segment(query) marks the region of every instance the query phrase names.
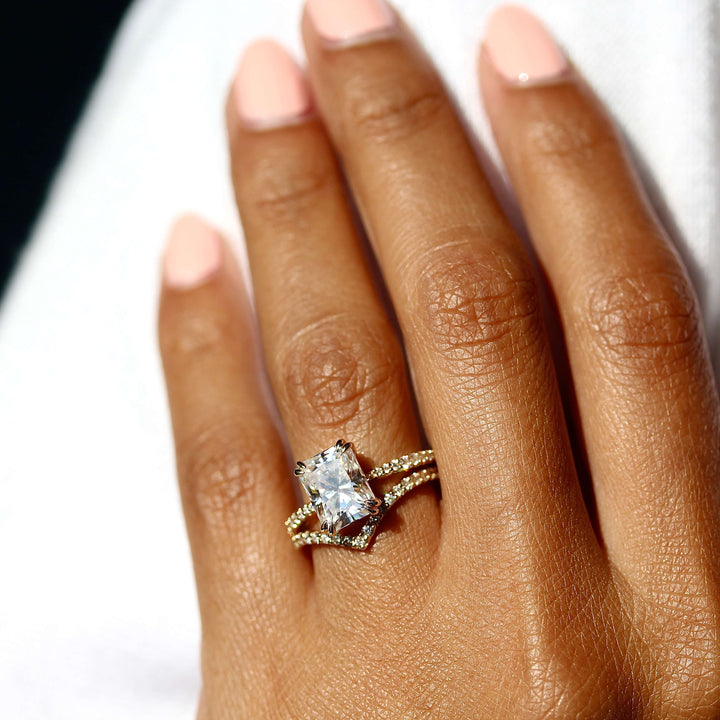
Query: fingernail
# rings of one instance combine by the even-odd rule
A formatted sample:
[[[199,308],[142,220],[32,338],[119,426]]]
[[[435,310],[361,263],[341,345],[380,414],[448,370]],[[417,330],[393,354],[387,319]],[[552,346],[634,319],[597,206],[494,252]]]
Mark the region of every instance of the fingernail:
[[[538,18],[519,6],[505,5],[495,10],[488,21],[484,44],[487,54],[497,71],[509,82],[517,86],[532,85],[553,81],[563,75],[569,67],[565,56],[551,35]]]
[[[306,7],[310,19],[319,35],[331,43],[351,44],[369,40],[386,34],[394,27],[395,21],[394,15],[384,0],[308,0]]]
[[[198,218],[191,215],[185,215],[177,220],[170,233],[164,256],[163,269],[165,284],[176,289],[191,289],[210,279],[220,269],[222,258],[221,239],[216,231]]]
[[[238,111],[241,117],[249,126],[260,129],[292,124],[307,115],[311,107],[311,97],[304,74],[298,65],[282,46],[271,40],[261,40],[253,43],[244,52],[235,78],[234,91]]]

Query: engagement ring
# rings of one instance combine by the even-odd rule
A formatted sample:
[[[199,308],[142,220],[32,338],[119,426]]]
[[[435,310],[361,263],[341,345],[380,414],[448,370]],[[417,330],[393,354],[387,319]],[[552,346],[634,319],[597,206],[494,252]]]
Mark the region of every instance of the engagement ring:
[[[412,489],[424,483],[438,479],[433,450],[429,449],[405,455],[382,464],[365,475],[359,463],[352,443],[338,440],[336,444],[305,461],[298,462],[294,471],[310,501],[294,512],[285,523],[293,543],[297,548],[310,544],[327,544],[363,550],[367,548],[383,516],[395,502]],[[384,495],[377,497],[370,486],[369,481],[402,473],[402,478]],[[319,531],[302,529],[314,512],[321,523]],[[340,534],[347,526],[364,519],[364,523],[356,534]]]

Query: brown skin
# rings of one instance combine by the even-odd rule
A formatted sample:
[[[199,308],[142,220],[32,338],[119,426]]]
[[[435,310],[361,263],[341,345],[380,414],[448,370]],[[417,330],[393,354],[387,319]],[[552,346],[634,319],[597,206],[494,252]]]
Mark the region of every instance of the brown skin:
[[[645,198],[610,119],[575,71],[551,86],[517,89],[505,85],[481,53],[480,72],[485,103],[533,241],[558,306],[578,409],[578,436],[587,458],[599,519],[595,530],[583,501],[531,262],[503,215],[434,70],[402,25],[395,36],[355,47],[327,48],[305,20],[303,30],[318,116],[291,127],[262,131],[244,129],[231,102],[227,112],[235,191],[248,245],[261,338],[229,251],[219,273],[194,290],[162,289],[160,337],[178,453],[178,469],[197,579],[203,630],[201,720],[319,718],[720,718],[720,499],[720,411],[695,298],[684,270]],[[437,455],[443,499],[430,487],[415,491],[386,519],[369,553],[332,548],[293,549],[282,522],[297,505],[289,468],[340,438],[352,439],[370,464],[422,447],[420,426]],[[351,217],[335,155],[339,156],[383,275],[403,335],[399,340],[378,293]],[[412,371],[421,423],[415,418],[405,357]],[[325,274],[324,286],[304,281],[319,263]],[[280,430],[267,388],[260,352],[282,425]]]

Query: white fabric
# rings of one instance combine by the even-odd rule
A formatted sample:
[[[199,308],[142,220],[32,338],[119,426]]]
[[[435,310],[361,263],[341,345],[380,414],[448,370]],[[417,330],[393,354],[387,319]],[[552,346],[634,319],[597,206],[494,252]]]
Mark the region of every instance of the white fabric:
[[[175,482],[170,433],[155,337],[158,260],[171,217],[187,208],[202,213],[239,241],[240,235],[228,179],[222,112],[225,92],[242,46],[257,35],[274,35],[300,54],[297,0],[138,0],[127,15],[3,304],[0,316],[0,717],[26,720],[192,718],[198,686],[198,626],[190,564]],[[720,65],[713,48],[720,47],[720,7],[716,0],[608,0],[599,4],[570,0],[527,2],[544,18],[618,118],[648,173],[666,220],[692,266],[716,349],[720,320],[720,244],[717,230],[720,219]],[[490,3],[483,0],[405,0],[397,3],[432,54],[482,140],[491,145],[476,91],[473,60]]]

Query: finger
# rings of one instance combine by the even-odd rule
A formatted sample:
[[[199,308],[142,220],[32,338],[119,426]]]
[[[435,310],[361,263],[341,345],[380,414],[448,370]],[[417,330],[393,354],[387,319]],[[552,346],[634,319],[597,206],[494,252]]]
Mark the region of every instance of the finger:
[[[254,684],[273,677],[274,649],[281,646],[268,636],[297,626],[310,576],[309,564],[289,544],[283,522],[293,508],[292,490],[286,479],[287,465],[283,445],[267,406],[248,301],[232,257],[217,233],[199,220],[189,216],[180,220],[172,231],[164,263],[164,276],[159,315],[159,336],[175,440],[180,487],[194,563],[203,628],[203,643],[212,647],[202,670],[206,680],[227,675],[228,669],[214,675],[214,662],[236,664],[239,679],[251,677]]]
[[[304,34],[313,89],[322,115],[337,147],[375,249],[401,325],[417,389],[423,421],[437,453],[443,489],[443,527],[453,538],[444,547],[448,563],[481,563],[483,573],[511,563],[514,572],[555,573],[557,566],[546,558],[569,547],[580,554],[591,552],[593,539],[577,485],[551,359],[529,261],[498,206],[437,75],[393,13],[377,3],[354,3],[353,7],[375,7],[375,14],[339,14],[335,3],[311,0],[304,17]]]
[[[640,188],[616,129],[598,100],[567,61],[538,21],[519,9],[503,9],[492,17],[480,65],[484,98],[497,140],[539,255],[551,281],[562,318],[605,544],[614,563],[646,589],[663,577],[666,589],[677,598],[704,578],[718,550],[716,483],[720,472],[718,404],[696,301],[685,271]]]
[[[400,344],[375,288],[344,193],[342,178],[321,123],[308,115],[310,96],[303,74],[280,46],[263,40],[246,49],[227,107],[234,187],[246,237],[265,355],[275,396],[295,458],[302,461],[335,444],[339,437],[353,442],[370,467],[421,447]],[[318,585],[347,593],[347,581],[365,572],[375,576],[382,570],[384,592],[398,593],[398,585],[416,584],[430,569],[440,527],[437,502],[430,487],[406,499],[382,524],[371,553],[360,556],[332,547],[313,548]],[[388,532],[393,523],[402,523],[404,533]]]

